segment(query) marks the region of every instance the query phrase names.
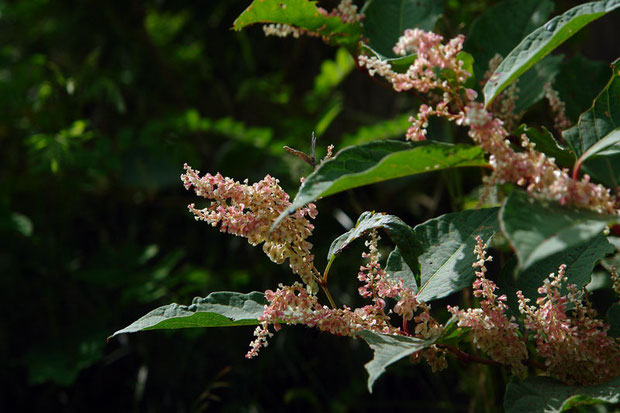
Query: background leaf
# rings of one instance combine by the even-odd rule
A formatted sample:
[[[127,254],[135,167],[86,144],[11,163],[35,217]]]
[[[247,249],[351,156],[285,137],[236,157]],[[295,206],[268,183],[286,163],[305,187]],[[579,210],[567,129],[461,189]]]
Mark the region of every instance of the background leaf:
[[[608,0],[579,5],[552,19],[543,26],[537,29],[522,40],[504,59],[484,87],[485,106],[488,106],[499,93],[522,74],[590,22],[620,7],[620,0]]]
[[[367,2],[363,9],[364,18],[363,23],[363,36],[369,40],[369,46],[383,56],[389,58],[396,57],[392,50],[399,38],[406,29],[420,28],[426,30],[432,30],[437,20],[443,12],[442,2],[431,0],[372,0]]]
[[[615,216],[605,215],[561,206],[535,200],[522,191],[514,191],[507,198],[499,213],[501,229],[509,241],[515,251],[519,261],[519,269],[524,269],[539,261],[570,248],[588,243],[598,236],[609,223],[617,222],[620,218]]]
[[[611,380],[602,384],[582,387],[570,386],[549,377],[530,377],[523,381],[513,378],[508,385],[504,399],[504,408],[507,413],[527,412],[538,413],[562,412],[581,405],[586,405],[606,403],[620,403],[620,377]]]
[[[195,298],[192,304],[188,306],[175,304],[165,305],[150,312],[125,328],[114,333],[111,337],[121,334],[151,330],[208,327],[221,327],[259,324],[258,317],[262,315],[266,301],[263,293],[255,292],[244,294],[233,292],[214,292],[203,298]]]

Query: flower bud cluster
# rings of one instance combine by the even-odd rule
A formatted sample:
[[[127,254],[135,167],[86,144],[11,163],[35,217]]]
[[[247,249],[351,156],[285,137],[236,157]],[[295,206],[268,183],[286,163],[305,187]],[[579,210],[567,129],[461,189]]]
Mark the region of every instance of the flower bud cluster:
[[[305,207],[293,212],[271,231],[271,226],[278,217],[289,209],[291,205],[288,194],[279,186],[278,180],[268,175],[256,184],[249,185],[246,180],[243,184],[218,174],[212,175],[208,173],[201,178],[199,172],[185,164],[185,174],[180,175],[186,189],[194,188],[196,195],[212,200],[208,207],[199,210],[192,202],[188,207],[197,220],[204,221],[215,227],[220,224],[220,231],[247,238],[251,245],[263,244],[263,250],[273,262],[282,263],[287,259],[293,272],[299,275],[312,291],[316,292],[318,288],[313,277],[313,256],[310,251],[313,245],[306,240],[312,233],[314,227],[307,218],[315,218],[318,213],[314,204],[309,204]]]
[[[476,237],[477,244],[474,251],[478,259],[472,266],[478,270],[475,272],[476,278],[473,284],[474,296],[485,298],[480,303],[480,308],[471,308],[465,311],[461,310],[457,307],[448,307],[448,310],[458,318],[458,327],[470,327],[474,345],[483,351],[493,360],[509,366],[513,374],[522,376],[525,371],[523,361],[527,359],[528,354],[524,341],[520,338],[517,324],[514,317],[509,317],[505,314],[508,307],[505,303],[507,298],[505,295],[497,296],[494,291],[498,288],[494,282],[485,277],[486,269],[486,263],[492,260],[492,256],[487,256],[486,247],[481,237]]]
[[[528,305],[529,299],[525,298],[521,291],[517,292],[520,312],[525,315],[525,327],[534,332],[538,354],[544,358],[549,374],[567,383],[584,385],[604,382],[620,374],[620,340],[607,336],[609,326],[597,318],[597,314],[588,301],[579,295],[575,285],[568,285],[566,295],[561,294],[562,284],[566,282],[565,270],[567,266],[561,265],[557,274],[551,274],[538,291],[541,296],[536,301],[536,305]]]

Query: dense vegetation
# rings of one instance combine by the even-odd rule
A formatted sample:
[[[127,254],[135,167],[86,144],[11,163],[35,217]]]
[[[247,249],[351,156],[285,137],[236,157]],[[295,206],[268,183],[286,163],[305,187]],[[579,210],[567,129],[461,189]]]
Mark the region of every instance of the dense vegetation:
[[[341,338],[300,327],[286,327],[253,361],[243,358],[254,327],[227,329],[192,329],[107,337],[154,308],[171,302],[186,303],[215,291],[266,291],[292,279],[288,265],[276,265],[246,242],[195,222],[185,206],[195,201],[178,180],[185,162],[201,170],[255,183],[270,173],[292,196],[312,168],[283,149],[284,145],[310,153],[312,131],[317,135],[317,158],[322,157],[330,143],[339,148],[385,138],[402,139],[409,127],[408,119],[421,100],[414,94],[395,94],[386,83],[357,66],[346,46],[333,48],[312,37],[278,39],[264,36],[258,26],[241,31],[229,30],[249,1],[65,2],[23,0],[0,3],[0,140],[3,158],[0,167],[0,263],[5,321],[0,337],[3,348],[2,402],[6,411],[291,411],[361,411],[377,409],[440,409],[460,411],[495,411],[501,403],[510,373],[494,366],[452,360],[449,369],[436,374],[425,364],[396,363],[368,394],[364,365],[374,354],[361,340]],[[481,187],[482,168],[459,168],[421,174],[342,192],[320,201],[312,242],[317,260],[324,267],[331,241],[346,231],[364,211],[386,211],[412,226],[446,213],[475,207]],[[530,31],[580,2],[448,1],[430,26],[449,40],[461,32],[469,36],[464,49],[474,57],[473,69],[479,81],[495,52],[505,55]],[[618,57],[617,10],[582,30],[544,60],[538,75],[553,82],[573,125],[611,78],[610,63]],[[358,241],[331,268],[330,291],[339,304],[362,305],[355,276],[364,244]],[[611,255],[594,271],[593,300],[602,315],[615,299],[606,270],[616,257]],[[554,129],[553,117],[539,92],[524,96],[525,123]],[[444,142],[468,142],[464,129],[435,118],[429,125],[429,138]],[[511,255],[507,243],[498,240],[489,273],[498,275]],[[469,288],[433,303],[434,308],[473,303]],[[326,0],[319,4],[329,10],[339,2]]]

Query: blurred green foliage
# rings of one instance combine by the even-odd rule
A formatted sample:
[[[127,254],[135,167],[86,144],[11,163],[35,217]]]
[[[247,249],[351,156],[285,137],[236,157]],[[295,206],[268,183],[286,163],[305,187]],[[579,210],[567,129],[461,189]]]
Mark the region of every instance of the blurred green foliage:
[[[368,411],[376,408],[468,410],[491,406],[503,391],[503,373],[479,366],[456,366],[450,373],[434,375],[428,368],[397,365],[368,395],[363,364],[370,359],[370,350],[358,341],[316,334],[300,328],[286,328],[256,360],[243,359],[253,328],[144,334],[105,341],[107,336],[160,304],[183,303],[217,290],[251,291],[272,288],[291,276],[286,266],[274,266],[258,249],[193,220],[185,208],[195,198],[184,190],[179,179],[184,161],[201,170],[256,182],[268,173],[279,178],[292,196],[300,177],[309,173],[309,167],[283,151],[283,144],[308,152],[312,130],[318,137],[317,157],[323,155],[328,144],[349,144],[403,136],[415,97],[397,95],[359,71],[345,49],[332,49],[315,39],[265,39],[259,27],[236,33],[228,29],[249,1],[88,1],[16,0],[0,2],[0,272],[4,320],[0,333],[0,361],[5,368],[0,380],[0,410],[5,411],[342,411]],[[329,243],[365,210],[390,211],[413,225],[448,211],[455,202],[465,202],[465,194],[455,192],[456,182],[470,182],[464,189],[473,189],[480,179],[474,170],[403,179],[322,200],[313,241],[318,262],[323,266]],[[462,31],[494,1],[465,2],[449,0],[437,26],[449,36]],[[349,248],[332,271],[333,292],[341,303],[353,303],[360,245]],[[449,124],[430,124],[438,140],[454,141],[458,136]],[[566,53],[584,70],[594,67],[606,78],[601,66],[570,51]],[[570,98],[585,100],[593,98],[579,91]],[[323,1],[321,5],[332,8],[337,1]]]

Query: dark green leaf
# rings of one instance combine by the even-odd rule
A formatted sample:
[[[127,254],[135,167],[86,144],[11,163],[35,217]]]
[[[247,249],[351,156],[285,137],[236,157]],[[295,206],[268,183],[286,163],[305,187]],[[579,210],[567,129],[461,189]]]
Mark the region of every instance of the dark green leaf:
[[[499,215],[501,228],[515,251],[519,261],[519,268],[522,270],[541,260],[572,247],[576,247],[593,241],[603,230],[610,223],[619,221],[620,217],[593,213],[535,200],[522,191],[515,191],[509,195],[502,207]]]
[[[488,64],[490,60],[496,53],[505,56],[526,36],[545,22],[553,9],[553,2],[548,0],[507,0],[489,8],[478,18],[473,23],[464,48],[474,56],[474,68],[477,77],[481,78],[488,69]]]
[[[405,73],[408,69],[415,61],[417,57],[417,54],[413,54],[405,56],[399,57],[387,57],[371,48],[371,47],[365,44],[362,44],[362,49],[368,54],[372,57],[376,57],[390,64],[392,70],[398,73]]]
[[[519,413],[524,412],[539,413],[562,412],[582,405],[606,403],[620,403],[620,377],[611,380],[602,384],[582,387],[570,386],[549,377],[532,377],[522,381],[514,377],[507,386],[504,401],[504,408],[507,413]]]
[[[415,236],[414,230],[397,217],[383,213],[365,212],[360,215],[355,226],[350,230],[343,234],[333,241],[330,247],[328,255],[329,266],[337,255],[353,241],[362,236],[370,230],[381,228],[387,231],[390,238],[400,249],[401,255],[410,268],[412,267],[418,271],[417,261],[417,257],[421,252],[420,245]]]
[[[125,328],[114,333],[111,337],[121,334],[151,330],[208,327],[221,327],[259,324],[258,317],[262,316],[266,302],[263,293],[255,292],[244,294],[233,292],[214,292],[203,298],[196,297],[190,306],[172,304],[160,307],[150,312]]]
[[[375,381],[384,373],[386,367],[401,359],[425,348],[433,344],[436,339],[421,339],[403,336],[396,336],[380,334],[369,331],[363,331],[357,334],[361,336],[374,351],[374,358],[368,363],[365,366],[369,374],[368,383],[369,392],[371,392]]]
[[[369,40],[369,46],[383,56],[388,57],[396,57],[392,49],[406,29],[420,28],[426,30],[432,30],[437,20],[443,12],[442,2],[431,0],[374,0],[366,3],[363,10],[365,17],[363,21],[363,36]]]
[[[483,152],[479,147],[468,145],[454,145],[429,141],[412,143],[388,140],[382,140],[343,149],[333,158],[320,165],[315,171],[306,178],[288,211],[284,213],[274,222],[275,227],[290,211],[294,211],[306,204],[322,197],[334,194],[345,190],[392,179],[426,172],[454,167],[475,166],[487,166]]]
[[[421,270],[421,282],[418,293],[418,300],[429,301],[446,296],[467,287],[471,286],[474,275],[471,264],[476,260],[473,251],[476,244],[475,236],[480,235],[485,243],[498,231],[497,214],[499,208],[487,208],[489,209],[471,210],[447,214],[422,223],[414,228],[417,238],[423,247],[424,251],[418,258]]]
[[[329,40],[332,44],[345,46],[352,49],[356,46],[361,34],[361,25],[357,23],[344,23],[340,18],[333,16],[327,16],[320,12],[315,1],[299,0],[255,0],[233,23],[234,30],[240,30],[247,26],[257,23],[277,23],[290,25],[316,33]]]
[[[558,91],[561,100],[565,102],[566,106],[566,113],[571,120],[576,123],[581,113],[591,107],[592,103],[598,92],[604,88],[608,80],[609,66],[609,62],[595,61],[591,60],[579,55],[578,55],[562,63],[560,70],[555,79],[553,88]],[[585,81],[586,79],[588,83],[588,87],[574,87]]]
[[[523,74],[518,80],[518,90],[519,88],[518,98],[515,104],[515,112],[521,112],[526,110],[544,98],[545,94],[544,85],[547,83],[552,83],[559,70],[563,55],[552,55],[546,57],[532,68]]]
[[[589,23],[620,7],[620,0],[608,0],[579,5],[556,17],[534,31],[526,37],[509,53],[496,70],[484,87],[485,105],[488,106],[499,93],[531,67]]]
[[[620,72],[620,58],[612,64],[612,74],[611,78],[603,90],[595,99],[591,108],[584,112],[580,117],[577,125],[565,131],[562,135],[579,158],[591,147],[609,134],[615,129],[620,127]]]

